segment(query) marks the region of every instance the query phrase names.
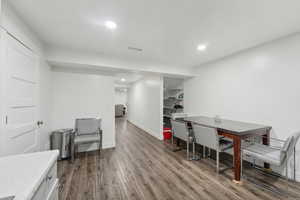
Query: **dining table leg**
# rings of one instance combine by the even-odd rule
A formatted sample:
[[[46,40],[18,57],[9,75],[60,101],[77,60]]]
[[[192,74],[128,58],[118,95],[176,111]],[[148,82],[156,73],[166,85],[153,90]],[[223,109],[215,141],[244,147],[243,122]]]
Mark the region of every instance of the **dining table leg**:
[[[234,137],[233,138],[234,155],[234,180],[232,180],[236,183],[241,183],[241,166],[241,137],[236,136]]]
[[[218,134],[231,139],[233,140],[233,155],[234,153],[233,160],[233,167],[234,177],[233,182],[238,184],[241,183],[241,147],[241,136],[235,135],[228,133],[220,132],[219,130]]]

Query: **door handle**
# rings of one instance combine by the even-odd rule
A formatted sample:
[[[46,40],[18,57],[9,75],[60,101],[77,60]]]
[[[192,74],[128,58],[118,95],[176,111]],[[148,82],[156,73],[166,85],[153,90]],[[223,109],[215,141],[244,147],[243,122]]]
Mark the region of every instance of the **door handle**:
[[[37,125],[40,126],[44,124],[44,122],[42,121],[37,121]]]

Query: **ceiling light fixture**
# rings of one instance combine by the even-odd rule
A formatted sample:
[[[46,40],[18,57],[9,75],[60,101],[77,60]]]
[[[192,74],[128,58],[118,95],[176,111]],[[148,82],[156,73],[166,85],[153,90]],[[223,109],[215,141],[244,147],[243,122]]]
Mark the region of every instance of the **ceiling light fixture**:
[[[208,47],[204,44],[200,44],[197,46],[197,50],[200,51],[205,51],[207,48]]]
[[[138,51],[140,52],[144,50],[143,49],[129,46],[128,48],[129,50]]]
[[[117,28],[117,24],[115,22],[111,21],[107,21],[106,20],[105,25],[108,29],[113,30]]]
[[[124,82],[127,80],[125,78],[121,78],[121,81]]]

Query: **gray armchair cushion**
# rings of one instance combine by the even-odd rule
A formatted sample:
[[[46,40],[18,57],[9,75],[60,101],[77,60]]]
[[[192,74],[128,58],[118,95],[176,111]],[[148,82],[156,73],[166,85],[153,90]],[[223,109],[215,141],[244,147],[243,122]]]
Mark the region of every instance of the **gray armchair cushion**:
[[[257,159],[262,160],[275,165],[280,166],[282,162],[285,157],[285,154],[283,154],[282,155],[281,150],[272,148],[266,145],[264,145],[256,143],[248,147],[243,150],[243,154],[257,158]]]
[[[86,143],[100,142],[100,138],[99,135],[82,135],[78,137],[75,137],[74,142],[75,144]]]

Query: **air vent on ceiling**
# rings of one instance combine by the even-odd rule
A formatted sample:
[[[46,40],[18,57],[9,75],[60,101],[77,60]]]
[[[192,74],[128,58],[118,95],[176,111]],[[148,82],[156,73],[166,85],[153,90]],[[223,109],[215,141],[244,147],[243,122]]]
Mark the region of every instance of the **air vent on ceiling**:
[[[134,51],[139,51],[139,52],[143,51],[143,49],[134,47],[130,47],[129,45],[128,49]]]

